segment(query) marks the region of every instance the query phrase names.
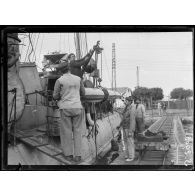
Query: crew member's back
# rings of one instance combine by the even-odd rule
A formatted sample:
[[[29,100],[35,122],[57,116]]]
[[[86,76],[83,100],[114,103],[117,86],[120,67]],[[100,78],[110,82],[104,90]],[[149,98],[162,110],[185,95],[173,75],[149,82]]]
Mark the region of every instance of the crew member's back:
[[[79,92],[82,94],[80,95],[84,95],[84,94],[83,90],[80,90],[81,81],[80,77],[74,75],[70,73],[66,73],[68,74],[65,74],[58,79],[59,83],[61,87],[60,94],[61,99],[60,100],[58,103],[59,108],[61,109],[78,108],[82,108],[81,102],[80,100],[80,96]]]
[[[60,136],[62,149],[65,157],[69,160],[73,160],[77,162],[81,161],[82,139],[82,132],[86,129],[85,122],[85,115],[84,110],[81,104],[80,95],[84,95],[85,94],[85,90],[82,82],[80,77],[73,75],[69,72],[69,65],[65,64],[63,72],[64,72],[63,76],[60,77],[56,82],[54,88],[53,98],[57,100],[58,100],[58,105],[60,110],[61,120]]]

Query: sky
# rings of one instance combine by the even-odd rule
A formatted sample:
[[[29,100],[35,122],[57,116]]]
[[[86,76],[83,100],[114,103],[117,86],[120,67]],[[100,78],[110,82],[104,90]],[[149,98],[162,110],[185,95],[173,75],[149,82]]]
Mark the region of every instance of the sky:
[[[102,79],[103,77],[102,86],[107,87],[111,87],[112,63],[112,43],[115,43],[116,55],[116,81],[117,87],[130,87],[133,91],[137,84],[136,70],[138,65],[139,73],[139,86],[151,88],[154,87],[162,87],[165,96],[169,96],[173,88],[182,87],[185,89],[193,89],[193,59],[192,32],[159,32],[157,33],[86,33],[88,50],[92,48],[97,41],[100,40],[100,46],[104,48],[102,55],[102,70],[103,72]],[[68,53],[75,53],[74,37],[73,33],[33,33],[31,35],[35,53],[30,54],[31,61],[35,61],[38,67],[38,71],[41,71],[42,65],[43,55],[54,51],[58,51]],[[20,45],[21,57],[21,61],[28,61],[28,57],[27,53],[29,42],[29,37],[23,34],[19,36],[25,46]],[[100,68],[101,61],[101,57],[99,54],[98,64],[98,68]],[[83,45],[85,55],[85,46]],[[84,33],[82,37],[86,37]]]

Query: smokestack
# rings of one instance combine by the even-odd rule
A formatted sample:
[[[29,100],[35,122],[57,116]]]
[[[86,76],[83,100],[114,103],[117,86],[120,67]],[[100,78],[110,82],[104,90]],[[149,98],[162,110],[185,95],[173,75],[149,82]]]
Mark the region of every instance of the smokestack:
[[[139,67],[137,65],[137,89],[139,86]]]

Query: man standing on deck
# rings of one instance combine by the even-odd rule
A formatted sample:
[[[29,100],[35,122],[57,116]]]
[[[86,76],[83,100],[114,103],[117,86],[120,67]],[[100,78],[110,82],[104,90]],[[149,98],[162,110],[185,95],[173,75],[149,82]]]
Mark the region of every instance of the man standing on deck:
[[[142,103],[141,105],[141,101],[140,98],[136,98],[135,103],[135,108],[136,124],[136,128],[137,134],[142,134],[145,129],[145,107]]]
[[[61,120],[60,136],[62,148],[64,154],[67,160],[73,160],[77,162],[81,161],[81,143],[82,131],[86,128],[85,121],[85,115],[84,110],[81,104],[80,97],[80,95],[84,95],[85,94],[85,90],[82,82],[81,83],[81,78],[70,73],[70,69],[69,64],[65,64],[62,70],[63,74],[56,82],[54,88],[53,98],[58,101],[58,106],[60,110]],[[73,141],[72,138],[72,134],[73,136]]]

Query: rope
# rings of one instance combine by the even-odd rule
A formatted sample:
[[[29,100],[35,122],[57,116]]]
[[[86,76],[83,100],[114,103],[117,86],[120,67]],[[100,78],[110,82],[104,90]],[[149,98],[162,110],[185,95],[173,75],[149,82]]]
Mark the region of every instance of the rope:
[[[97,65],[98,61],[98,55],[95,51],[95,62]],[[93,81],[94,87],[97,87],[97,79],[96,78],[92,78],[95,79]]]
[[[85,37],[86,49],[86,53],[88,53],[88,49],[87,38],[87,34],[85,32]]]
[[[59,52],[61,49],[61,33],[60,33],[59,46]]]
[[[76,34],[74,32],[74,39],[75,51],[77,51],[77,49],[76,38]]]
[[[29,32],[29,39],[31,46],[31,51],[28,56],[29,61],[30,63],[30,56],[34,50],[33,47],[33,46],[32,42],[31,37]]]
[[[31,48],[32,50],[32,45],[34,45],[36,38],[37,35],[35,34],[32,40],[32,43]],[[30,44],[30,41],[29,42]]]
[[[106,116],[108,116],[108,120],[110,124],[113,138],[114,138],[114,131],[113,133],[114,129],[111,123],[109,116],[109,114]],[[106,109],[107,111],[107,105],[105,103]]]
[[[64,42],[63,40],[64,44],[64,52],[66,52],[66,44],[65,37],[65,33],[63,34],[64,36],[63,35],[64,38]]]
[[[11,93],[14,93],[14,98],[13,96],[12,103],[11,110],[8,122],[10,122],[11,117],[14,103],[16,94],[16,90],[15,92],[16,89],[14,87],[14,91]]]
[[[100,77],[102,80],[102,51],[101,54],[101,77]]]
[[[98,133],[96,123],[96,115],[97,115],[95,107],[95,103],[92,103],[93,108],[94,112],[94,121],[95,135],[95,142],[96,156],[96,161],[98,159],[98,155],[97,146],[97,135]]]
[[[24,45],[24,37],[22,41],[22,46],[21,50],[20,54],[21,53],[20,57],[19,57],[21,61],[21,58]]]
[[[107,63],[106,56],[104,51],[102,51],[104,55],[105,63],[107,70],[108,78],[111,86],[111,81],[108,69]]]
[[[70,47],[69,36],[69,32],[68,35],[68,50],[70,54]]]
[[[13,122],[12,124],[14,125],[14,131],[13,135],[14,139],[14,145],[16,145],[15,130],[16,115],[16,97],[17,89],[15,88],[10,92],[14,93],[14,97],[13,97],[11,110],[9,118],[8,123]],[[12,121],[10,120],[11,118],[13,107],[14,104],[14,119]]]
[[[81,46],[82,50],[81,48],[82,56],[83,56],[87,54],[86,51],[85,42],[85,38],[83,33],[82,37],[82,41]]]
[[[36,60],[36,53],[35,55],[36,51],[37,45],[39,38],[40,34],[39,32],[35,46],[35,48],[33,58],[35,58],[35,62]]]
[[[82,50],[82,38],[81,33],[78,33],[77,44],[78,42],[78,47],[80,54],[79,53],[81,59],[83,55]]]
[[[38,61],[40,60],[40,56],[42,49],[42,48],[44,37],[45,34],[43,34],[42,43],[41,41],[41,46],[39,54]]]
[[[33,48],[33,44],[30,36],[30,32],[29,34],[29,39],[32,49],[29,55],[28,54],[29,63],[30,61],[30,56],[32,53],[32,52],[36,53],[35,52]],[[42,68],[40,68],[37,64],[36,67],[42,70]],[[40,34],[40,33],[39,32],[39,34]],[[39,36],[39,35],[38,34],[38,36]],[[34,38],[34,40],[35,40],[35,39]],[[35,60],[36,62],[36,59]]]
[[[32,53],[33,51],[34,53],[33,59],[35,56],[35,60],[36,62],[36,57],[35,50],[33,48],[33,42],[34,42],[36,38],[36,34],[33,39],[34,40],[31,40],[30,33],[29,34],[29,45],[31,45],[32,49],[29,55],[28,54],[29,63],[30,61],[30,56]],[[39,37],[40,33],[39,32],[37,39],[35,49],[36,49]],[[37,65],[35,66],[41,70],[43,69]],[[26,60],[26,56],[27,58],[28,50],[25,58],[25,62]],[[42,48],[43,41],[42,39],[41,50]],[[40,58],[40,53],[39,56]]]
[[[24,61],[26,61],[28,55],[29,49],[30,48],[30,41],[28,45],[28,48],[27,48],[27,53],[26,53],[25,60]],[[33,36],[33,35],[32,35]],[[33,38],[34,38],[34,37]]]

